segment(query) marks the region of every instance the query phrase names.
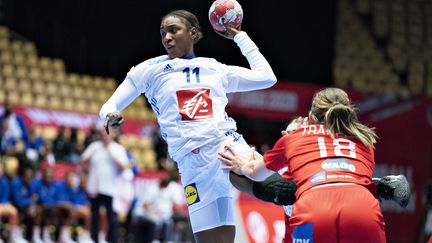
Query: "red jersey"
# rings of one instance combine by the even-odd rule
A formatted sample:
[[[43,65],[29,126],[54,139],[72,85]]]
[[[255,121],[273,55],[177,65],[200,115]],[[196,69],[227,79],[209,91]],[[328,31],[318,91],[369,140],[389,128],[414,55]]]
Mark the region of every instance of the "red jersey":
[[[288,135],[281,137],[276,143],[272,149],[265,153],[264,158],[266,167],[274,171],[277,171],[284,167],[288,167],[288,171],[299,188],[296,193],[297,198],[306,190],[316,185],[332,182],[351,182],[369,187],[372,183],[371,179],[375,164],[373,148],[365,146],[362,142],[343,136],[336,136],[333,138],[326,134],[324,126],[316,124],[303,127]]]

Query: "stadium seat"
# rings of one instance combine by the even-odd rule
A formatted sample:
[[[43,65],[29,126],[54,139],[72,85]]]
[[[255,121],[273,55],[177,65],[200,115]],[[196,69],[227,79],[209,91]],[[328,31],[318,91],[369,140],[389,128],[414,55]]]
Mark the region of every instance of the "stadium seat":
[[[11,61],[15,64],[14,65],[18,66],[22,66],[26,65],[26,55],[25,57],[24,53],[20,52],[15,52],[13,56],[13,60]]]
[[[57,82],[60,86],[62,85],[66,85],[66,74],[67,73],[59,71],[61,72],[56,72],[55,71],[53,80],[56,84]]]
[[[1,50],[0,58],[0,62],[4,64],[11,64],[12,62],[13,57],[11,52],[8,50],[3,50],[2,52]]]
[[[48,84],[47,82],[45,89],[45,93],[50,96],[57,96],[59,95],[58,92],[59,91],[58,86],[57,84],[53,82],[49,82]]]
[[[16,68],[16,72],[15,74],[17,78],[27,78],[29,75],[29,70],[24,66],[17,66]]]
[[[28,67],[33,67],[31,68],[35,67],[39,68],[38,66],[39,60],[37,56],[35,55],[28,55],[26,58],[25,62]]]
[[[10,44],[11,50],[16,53],[22,52],[23,50],[23,42],[18,40],[14,40],[16,41],[12,41]]]
[[[28,41],[23,43],[23,51],[27,54],[25,55],[32,56],[36,56],[37,54],[37,52],[35,44],[32,42],[31,42]]]
[[[64,97],[63,100],[62,104],[62,108],[68,111],[75,111],[76,109],[76,107],[74,99],[69,97]]]
[[[48,98],[45,94],[39,93],[37,94],[35,94],[34,103],[35,106],[38,107],[43,108],[47,107],[48,103]],[[51,102],[50,105],[52,105]]]
[[[39,67],[42,69],[46,70],[50,70],[54,69],[52,67],[52,62],[51,58],[45,57],[40,57],[39,62]]]
[[[4,90],[0,90],[0,104],[4,104],[6,101],[6,95],[7,95],[5,91]]]
[[[49,101],[47,105],[47,108],[59,110],[59,109],[63,109],[63,103],[62,98],[57,95],[50,95],[48,99]]]
[[[0,26],[0,38],[9,38],[9,30],[8,28],[4,26]]]
[[[13,90],[9,90],[7,94],[7,95],[6,99],[9,104],[19,104],[20,102],[20,97],[21,99],[19,91]]]
[[[45,82],[44,82],[41,80],[33,80],[32,85],[32,91],[35,93],[46,94],[46,91]]]
[[[46,82],[53,82],[54,78],[54,73],[51,71],[53,70],[45,69],[40,70],[42,71],[42,76],[41,74],[42,80],[44,80]]]
[[[67,77],[67,81],[66,79],[67,84],[74,86],[78,85],[79,79],[79,75],[75,73],[69,73]]]
[[[17,79],[13,77],[6,77],[4,80],[4,84],[3,88],[8,91],[11,91],[16,89],[17,83]]]
[[[1,73],[3,77],[8,78],[15,78],[15,69],[13,65],[11,64],[4,64],[1,69]]]
[[[10,49],[9,46],[9,39],[0,37],[0,49],[1,51],[5,51]]]
[[[65,67],[64,63],[62,59],[53,59],[52,64],[52,69],[57,72],[63,72],[65,71]]]
[[[25,106],[29,106],[30,107],[34,106],[34,94],[28,91],[30,90],[30,89],[26,91],[21,93],[21,105]]]
[[[33,67],[30,68],[29,73],[29,78],[32,80],[38,80],[42,78],[42,75],[39,68],[33,66]]]
[[[32,82],[27,78],[23,78],[18,81],[20,82],[17,82],[16,86],[20,92],[30,92],[32,88]]]

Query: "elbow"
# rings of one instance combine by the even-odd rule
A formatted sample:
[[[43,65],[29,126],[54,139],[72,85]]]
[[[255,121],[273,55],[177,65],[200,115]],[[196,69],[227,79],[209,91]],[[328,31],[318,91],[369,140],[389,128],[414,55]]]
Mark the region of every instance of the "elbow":
[[[101,108],[101,110],[99,112],[99,117],[102,121],[103,120],[105,119],[107,114],[106,109],[107,111],[106,104],[104,104]]]
[[[275,75],[273,74],[271,78],[270,77],[269,82],[270,86],[268,87],[271,87],[275,85],[277,83],[277,79]]]
[[[264,87],[262,88],[269,88],[275,85],[277,82],[276,76],[274,74],[270,76],[266,76],[264,83],[263,81],[264,85],[263,85]]]

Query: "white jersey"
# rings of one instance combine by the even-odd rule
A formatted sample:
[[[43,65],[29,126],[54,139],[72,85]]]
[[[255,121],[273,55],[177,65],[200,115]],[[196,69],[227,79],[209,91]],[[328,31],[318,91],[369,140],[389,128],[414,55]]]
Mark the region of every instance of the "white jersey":
[[[131,69],[125,80],[116,92],[120,90],[127,82],[132,83],[136,90],[135,95],[144,93],[157,117],[163,138],[167,141],[170,156],[176,161],[181,160],[187,153],[212,141],[224,137],[227,132],[236,130],[236,122],[225,113],[225,108],[228,102],[226,93],[261,89],[270,87],[277,81],[268,63],[258,50],[256,46],[250,39],[244,31],[235,36],[234,40],[239,46],[251,65],[251,69],[234,66],[225,65],[211,58],[200,57],[186,58],[176,58],[172,59],[165,55],[147,60]],[[103,107],[100,114],[103,119],[110,112],[122,109],[137,97],[116,98],[114,94]]]

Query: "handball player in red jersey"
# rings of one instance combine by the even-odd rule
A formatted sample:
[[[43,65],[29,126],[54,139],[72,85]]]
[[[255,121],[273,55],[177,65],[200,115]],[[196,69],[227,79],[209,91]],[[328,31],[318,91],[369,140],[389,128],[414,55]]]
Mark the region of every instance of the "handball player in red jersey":
[[[292,230],[292,238],[285,241],[300,242],[385,242],[384,220],[379,205],[372,177],[373,170],[375,166],[374,155],[374,146],[377,137],[374,131],[358,121],[354,108],[350,101],[348,96],[343,90],[335,88],[329,88],[318,92],[314,96],[307,126],[303,126],[283,136],[277,141],[272,150],[267,152],[264,157],[255,152],[251,154],[240,153],[229,145],[225,148],[229,151],[220,154],[220,158],[226,164],[225,168],[256,181],[263,180],[282,168],[287,167],[290,175],[298,187],[296,191],[296,201],[292,208],[292,215],[288,221]]]

